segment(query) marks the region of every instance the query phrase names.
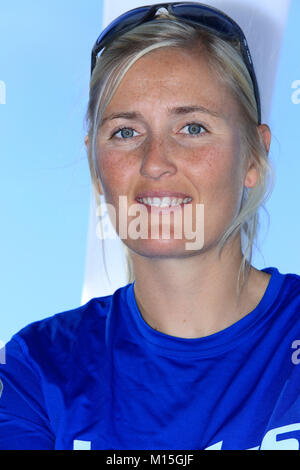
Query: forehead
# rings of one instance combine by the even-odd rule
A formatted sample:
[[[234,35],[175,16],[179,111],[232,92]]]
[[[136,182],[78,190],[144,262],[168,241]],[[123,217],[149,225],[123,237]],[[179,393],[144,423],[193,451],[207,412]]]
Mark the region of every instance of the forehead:
[[[205,56],[199,52],[195,51],[187,51],[176,48],[160,48],[160,49],[152,51],[136,61],[123,78],[110,104],[109,108],[121,104],[133,106],[137,102],[150,103],[154,99],[165,100],[168,104],[175,103],[194,104],[197,100],[197,104],[213,108],[217,110],[224,110],[224,106],[228,107],[233,105],[233,99],[227,88],[221,82],[217,75],[208,64]]]

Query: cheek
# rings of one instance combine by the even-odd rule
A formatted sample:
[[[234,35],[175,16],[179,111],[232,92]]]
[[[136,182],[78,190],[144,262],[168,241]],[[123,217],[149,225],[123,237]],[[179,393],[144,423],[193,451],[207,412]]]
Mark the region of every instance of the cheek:
[[[214,146],[208,145],[192,152],[189,161],[189,166],[192,170],[193,174],[197,176],[202,182],[209,185],[213,185],[218,182],[223,182],[226,177],[232,174],[233,164],[234,159],[232,155],[231,149],[227,148],[224,146]]]
[[[238,213],[240,209],[241,199],[243,191],[239,169],[239,156],[238,151],[234,151],[232,146],[212,146],[200,155],[199,164],[191,166],[191,170],[193,173],[193,180],[197,186],[198,192],[200,196],[200,201],[204,204],[205,212],[204,226],[205,230],[204,236],[208,245],[212,240],[220,237]]]
[[[190,161],[190,166],[193,176],[194,181],[196,181],[201,195],[208,200],[216,200],[220,203],[221,197],[225,204],[226,200],[233,205],[236,199],[237,201],[243,189],[242,184],[240,154],[240,149],[238,144],[234,146],[230,144],[227,145],[223,143],[222,145],[209,146],[202,148],[200,153],[194,152],[193,158]]]
[[[97,156],[99,169],[103,186],[103,187],[107,202],[112,202],[117,196],[128,194],[128,189],[130,186],[131,176],[135,169],[135,159],[130,158],[120,152],[109,150],[99,150]]]

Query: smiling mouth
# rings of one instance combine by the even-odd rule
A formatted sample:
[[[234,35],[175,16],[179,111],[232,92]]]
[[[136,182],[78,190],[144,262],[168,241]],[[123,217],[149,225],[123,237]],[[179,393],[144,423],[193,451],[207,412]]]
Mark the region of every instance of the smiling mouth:
[[[189,197],[182,199],[184,198],[168,197],[156,197],[150,198],[152,197],[148,197],[144,198],[137,198],[136,201],[147,206],[151,208],[166,209],[179,207],[183,207],[183,206],[191,203],[193,199]]]

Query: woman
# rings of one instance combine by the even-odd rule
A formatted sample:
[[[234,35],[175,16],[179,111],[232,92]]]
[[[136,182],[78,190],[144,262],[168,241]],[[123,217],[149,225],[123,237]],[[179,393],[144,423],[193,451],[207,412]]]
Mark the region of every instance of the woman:
[[[127,250],[132,280],[110,296],[93,299],[82,307],[30,325],[14,336],[6,348],[7,363],[1,367],[2,395],[0,402],[0,449],[247,449],[298,448],[297,434],[300,430],[299,385],[297,369],[297,340],[300,336],[298,317],[300,283],[297,274],[282,275],[276,268],[256,269],[251,265],[252,246],[258,225],[258,210],[266,199],[268,177],[273,174],[268,159],[271,136],[269,127],[261,122],[260,100],[254,69],[243,33],[231,19],[211,7],[192,4],[164,4],[136,9],[117,19],[99,38],[93,50],[90,98],[87,117],[89,126],[86,142],[93,185],[98,204],[102,193],[112,213],[116,212],[115,227]],[[137,237],[138,226],[143,229],[143,236]],[[242,251],[242,234],[247,242]],[[198,243],[191,244],[192,233]]]

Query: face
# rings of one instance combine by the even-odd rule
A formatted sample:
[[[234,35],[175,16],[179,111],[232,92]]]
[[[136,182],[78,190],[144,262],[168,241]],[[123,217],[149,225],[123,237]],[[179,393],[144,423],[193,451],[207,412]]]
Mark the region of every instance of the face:
[[[187,252],[184,225],[184,202],[190,206],[193,230],[200,227],[196,209],[198,203],[204,206],[204,218],[201,222],[204,236],[204,244],[199,252],[214,247],[239,211],[244,186],[253,187],[257,180],[256,170],[242,162],[239,129],[239,109],[231,94],[217,79],[203,58],[196,53],[164,48],[150,53],[138,60],[126,74],[104,113],[98,136],[97,158],[101,179],[100,191],[105,195],[106,203],[113,205],[117,213],[116,229],[119,234],[119,196],[126,196],[128,208],[134,204],[141,204],[140,223],[150,219],[150,205],[155,202],[154,197],[162,198],[169,195],[170,199],[165,200],[167,207],[173,200],[175,214],[177,208],[182,213],[182,222],[171,215],[171,230],[169,239],[152,237],[149,226],[148,238],[142,239],[123,239],[124,243],[135,252],[145,256],[186,256],[198,250]],[[176,240],[174,236],[176,223],[182,227],[182,238]],[[158,213],[155,220],[161,229],[163,223],[162,214]],[[126,214],[128,227],[139,214],[134,216]]]

